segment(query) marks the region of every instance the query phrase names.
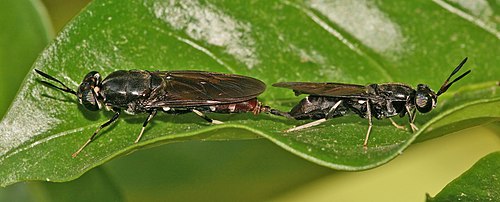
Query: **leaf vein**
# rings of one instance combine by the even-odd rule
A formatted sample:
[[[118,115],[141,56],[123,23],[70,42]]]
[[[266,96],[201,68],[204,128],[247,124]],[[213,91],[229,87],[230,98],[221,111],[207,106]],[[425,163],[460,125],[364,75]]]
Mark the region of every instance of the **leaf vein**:
[[[500,39],[500,32],[498,31],[494,28],[487,25],[486,23],[479,19],[457,8],[450,4],[449,4],[442,0],[433,0],[434,3],[438,4],[438,5],[451,13],[456,15],[466,20],[483,29],[493,35],[498,39]]]
[[[285,0],[281,2],[285,4],[285,5],[289,5],[293,7],[307,15],[315,24],[319,26],[330,34],[332,35],[354,52],[362,57],[366,58],[374,67],[378,69],[378,70],[387,80],[391,81],[393,80],[391,76],[377,61],[361,50],[354,44],[345,38],[342,34],[319,17],[312,11],[309,9],[291,2]]]
[[[237,73],[233,68],[226,63],[219,57],[210,51],[206,48],[192,40],[179,36],[171,32],[169,32],[165,33],[165,31],[158,29],[156,30],[169,36],[173,37],[177,40],[190,46],[205,54],[214,60],[219,64],[227,69],[229,72],[234,74]]]

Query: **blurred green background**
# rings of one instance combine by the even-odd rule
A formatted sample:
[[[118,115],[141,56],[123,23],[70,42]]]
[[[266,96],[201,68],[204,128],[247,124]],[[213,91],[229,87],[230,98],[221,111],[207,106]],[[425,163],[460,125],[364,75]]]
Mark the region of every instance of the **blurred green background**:
[[[402,155],[391,162],[378,168],[361,172],[344,172],[334,171],[314,164],[293,155],[264,139],[217,142],[187,142],[170,144],[142,150],[113,160],[85,174],[77,180],[63,183],[37,182],[24,182],[0,189],[0,201],[160,201],[260,201],[264,200],[283,201],[359,201],[363,200],[376,201],[424,201],[426,192],[433,196],[452,180],[457,177],[483,156],[500,148],[500,140],[498,131],[483,127],[469,129],[455,134],[413,145]],[[22,81],[37,56],[58,31],[86,5],[88,1],[45,0],[40,2],[21,0],[27,7],[0,12],[0,26],[6,29],[19,31],[0,32],[0,117],[5,113]],[[23,18],[24,24],[10,24],[12,18]],[[18,0],[3,0],[2,6],[16,2]],[[33,12],[20,11],[34,4]]]

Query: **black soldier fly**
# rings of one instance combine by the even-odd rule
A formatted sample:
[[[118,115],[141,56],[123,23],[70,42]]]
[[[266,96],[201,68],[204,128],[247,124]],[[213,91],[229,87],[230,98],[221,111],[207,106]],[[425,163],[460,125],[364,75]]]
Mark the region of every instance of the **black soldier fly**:
[[[226,113],[252,112],[256,114],[270,111],[269,107],[263,105],[255,98],[264,91],[266,86],[262,81],[249,77],[239,75],[198,71],[156,71],[152,72],[140,70],[133,70],[129,71],[121,70],[113,72],[103,79],[98,72],[92,71],[85,76],[77,91],[72,90],[59,80],[39,70],[34,69],[38,74],[61,85],[60,87],[46,81],[40,81],[46,85],[77,96],[80,103],[88,110],[95,111],[104,108],[115,113],[113,117],[96,129],[93,135],[71,156],[75,157],[95,138],[99,131],[117,120],[123,108],[127,114],[149,113],[135,142],[136,144],[141,138],[145,128],[158,111],[174,114],[193,112],[210,123],[219,124],[223,122],[211,119],[204,114],[205,112]]]
[[[414,123],[417,110],[422,113],[426,113],[432,110],[436,105],[438,96],[445,92],[451,85],[471,72],[470,69],[449,83],[449,81],[453,75],[457,73],[467,60],[466,57],[453,71],[436,94],[426,84],[418,84],[416,90],[408,85],[400,83],[390,83],[362,85],[337,83],[290,82],[284,82],[273,84],[273,86],[292,89],[296,95],[303,94],[310,94],[288,112],[282,112],[274,110],[269,111],[274,114],[298,120],[307,119],[317,120],[285,131],[290,132],[318,125],[324,122],[328,119],[343,116],[351,111],[363,118],[368,118],[369,125],[363,145],[366,148],[372,127],[372,116],[378,119],[389,118],[395,127],[405,129],[397,124],[390,118],[397,115],[402,117],[408,114],[411,128],[414,133],[418,129]]]

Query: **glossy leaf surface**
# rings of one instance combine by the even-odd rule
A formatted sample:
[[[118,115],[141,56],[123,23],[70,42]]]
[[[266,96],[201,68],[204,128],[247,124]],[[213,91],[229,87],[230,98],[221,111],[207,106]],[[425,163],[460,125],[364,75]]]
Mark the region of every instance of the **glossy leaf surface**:
[[[86,171],[116,156],[153,144],[192,140],[220,140],[265,137],[283,148],[311,161],[331,168],[345,170],[360,170],[376,167],[396,157],[417,138],[423,140],[498,119],[500,99],[498,83],[499,68],[500,36],[492,24],[478,24],[483,19],[460,10],[460,6],[440,1],[429,2],[393,1],[362,2],[340,1],[334,3],[320,0],[304,1],[189,1],[131,0],[126,3],[114,0],[97,0],[92,3],[62,31],[54,42],[41,55],[33,66],[50,74],[75,88],[87,72],[95,70],[105,75],[120,69],[171,70],[193,69],[241,74],[257,78],[269,84],[286,81],[340,82],[362,84],[390,82],[403,82],[415,86],[419,83],[426,83],[434,89],[438,88],[457,64],[467,55],[469,60],[464,69],[474,69],[471,74],[456,84],[440,97],[438,107],[430,113],[416,116],[420,129],[416,134],[393,127],[388,120],[375,120],[368,149],[364,150],[362,145],[368,122],[356,116],[337,118],[316,127],[292,133],[281,132],[306,121],[296,121],[265,114],[254,116],[250,114],[208,114],[212,118],[224,121],[223,125],[210,125],[193,114],[173,115],[159,114],[148,127],[140,143],[133,143],[146,116],[125,116],[108,128],[75,159],[70,156],[88,138],[97,127],[113,115],[108,112],[89,112],[78,106],[75,97],[41,85],[39,76],[30,73],[12,107],[0,124],[0,172],[2,186],[23,180],[66,181],[77,177]],[[259,97],[264,104],[286,111],[300,100],[290,90],[268,87],[267,91]],[[401,124],[407,123],[407,117],[395,120]],[[233,130],[231,134],[220,130]]]

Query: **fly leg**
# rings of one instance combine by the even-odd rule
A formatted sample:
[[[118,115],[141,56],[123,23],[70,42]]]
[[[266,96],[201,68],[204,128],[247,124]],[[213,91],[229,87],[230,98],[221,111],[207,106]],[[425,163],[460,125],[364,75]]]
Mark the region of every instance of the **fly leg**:
[[[208,117],[204,114],[198,110],[194,109],[190,110],[202,118],[211,123],[216,124],[221,124],[224,122],[216,120],[215,120]]]
[[[412,129],[413,132],[415,132],[420,129],[414,124],[415,116],[416,118],[416,113],[414,112],[412,120],[411,119],[410,125]]]
[[[294,119],[288,112],[284,112],[274,109],[270,109],[269,112],[274,115],[282,116],[290,119]]]
[[[101,129],[102,129],[108,126],[112,123],[117,120],[120,114],[120,109],[116,108],[115,108],[112,110],[116,112],[115,113],[113,117],[109,120],[103,124],[98,128],[96,130],[93,134],[87,141],[87,142],[80,147],[76,152],[72,154],[72,157],[75,158],[89,143],[93,141],[95,137]]]
[[[366,150],[367,146],[369,137],[371,132],[372,126],[372,118],[371,111],[370,100],[368,100],[366,101],[367,109],[367,113],[369,124],[369,125],[366,135],[363,145],[363,146]]]
[[[300,130],[311,127],[318,125],[326,121],[326,118],[321,118],[323,119],[319,119],[312,122],[291,128],[285,131],[286,133],[294,131]]]
[[[390,122],[391,120],[392,125],[399,129],[405,130],[405,126],[397,124],[392,118],[389,118]]]
[[[141,131],[134,143],[138,143],[142,136],[146,126],[147,126],[147,125],[156,114],[157,112],[156,108],[155,110],[151,111],[148,116],[144,123],[143,124]]]
[[[333,116],[335,111],[342,102],[342,100],[340,100],[334,104],[330,109],[326,115],[325,118],[319,119],[315,121],[302,125],[291,128],[285,131],[286,132],[290,132],[300,130],[318,125],[324,122]]]
[[[412,131],[415,132],[419,129],[418,128],[414,123],[416,115],[416,110],[411,111],[409,108],[409,106],[406,106],[406,109],[409,116],[409,120]]]

